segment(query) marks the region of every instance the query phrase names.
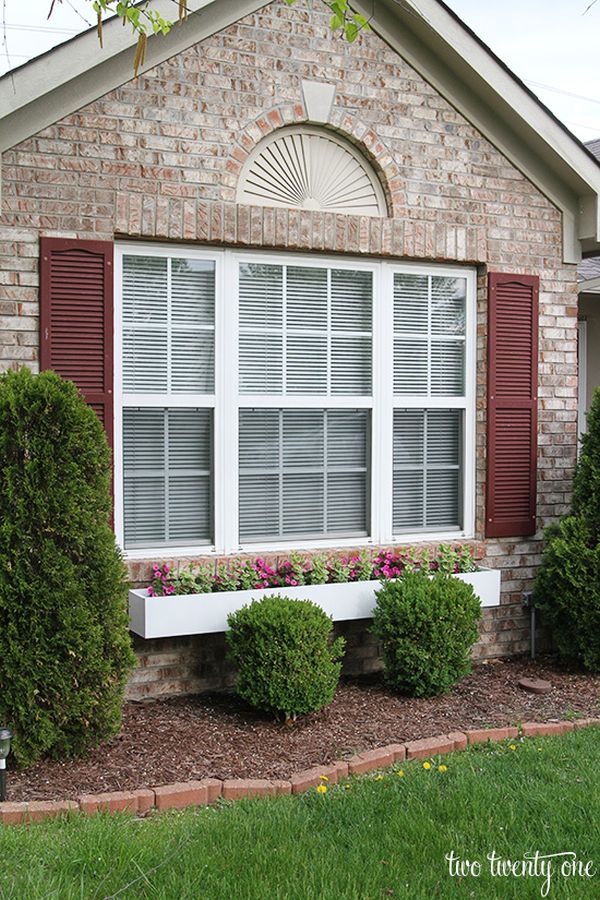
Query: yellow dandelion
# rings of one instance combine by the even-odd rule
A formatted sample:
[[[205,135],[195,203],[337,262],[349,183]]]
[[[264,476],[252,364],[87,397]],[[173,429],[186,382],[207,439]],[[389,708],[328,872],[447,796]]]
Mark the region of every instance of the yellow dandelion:
[[[350,788],[350,784],[348,783],[344,785],[344,789],[347,790],[351,789]]]
[[[512,751],[516,751],[517,749],[517,745],[513,744],[511,744],[509,748]]]
[[[405,773],[404,770],[399,770],[397,773],[398,777],[405,777]]]
[[[374,780],[377,781],[385,780],[384,779],[384,775],[380,774],[376,776],[375,776]]]
[[[447,772],[447,766],[443,764],[440,764],[438,768],[439,772],[443,773]]]
[[[430,762],[427,762],[423,763],[423,768],[426,770],[430,770],[431,768],[431,764]]]
[[[325,775],[320,775],[319,777],[321,781],[326,782],[330,781],[329,780],[329,778]]]
[[[316,789],[317,793],[321,794],[325,794],[327,791],[327,786],[324,784],[319,784]]]

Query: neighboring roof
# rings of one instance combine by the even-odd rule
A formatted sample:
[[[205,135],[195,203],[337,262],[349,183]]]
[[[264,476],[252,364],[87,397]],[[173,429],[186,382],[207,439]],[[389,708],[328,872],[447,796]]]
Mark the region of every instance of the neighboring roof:
[[[575,263],[583,252],[600,254],[600,167],[590,152],[441,0],[378,0],[373,12],[372,0],[357,0],[356,8],[369,17],[372,28],[451,103],[563,212],[564,260]],[[7,149],[131,79],[135,37],[116,17],[104,23],[104,50],[99,47],[95,29],[90,29],[0,78],[0,109],[7,109],[0,132],[0,151]],[[266,5],[265,0],[187,0],[189,16],[166,36],[150,37],[143,72]],[[148,5],[166,18],[173,18],[174,0],[151,0]]]
[[[584,145],[593,155],[600,162],[600,138],[598,138],[587,142]]]
[[[578,289],[580,293],[587,292],[600,292],[600,256],[583,259],[579,264],[577,273],[578,283]],[[600,161],[600,138],[585,142],[586,149],[593,154],[596,159]]]

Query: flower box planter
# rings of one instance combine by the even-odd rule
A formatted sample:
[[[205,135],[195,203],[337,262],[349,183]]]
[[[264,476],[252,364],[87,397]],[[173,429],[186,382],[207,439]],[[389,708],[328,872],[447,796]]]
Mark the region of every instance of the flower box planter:
[[[148,597],[146,588],[129,591],[130,630],[145,638],[154,638],[223,632],[227,630],[227,615],[253,600],[274,594],[297,599],[311,599],[336,621],[344,621],[371,618],[375,604],[375,593],[380,587],[380,581],[357,582],[195,594]],[[500,570],[482,569],[476,572],[458,574],[453,576],[473,586],[484,607],[500,605]]]

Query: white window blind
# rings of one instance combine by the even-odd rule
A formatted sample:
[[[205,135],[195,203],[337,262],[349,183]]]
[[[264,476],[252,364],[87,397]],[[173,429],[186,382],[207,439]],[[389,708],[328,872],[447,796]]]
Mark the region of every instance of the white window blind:
[[[372,326],[373,272],[292,265],[285,266],[256,263],[241,263],[239,271],[239,381],[241,394],[304,395],[370,395],[372,391]]]
[[[358,537],[368,535],[370,428],[369,410],[271,409],[244,409],[240,411],[239,436],[239,504],[240,538],[242,542],[281,539],[335,537]]]
[[[465,396],[466,283],[466,279],[428,275],[415,275],[407,273],[395,273],[393,284],[394,322],[394,363],[393,367],[394,395],[431,397],[442,396]]]
[[[125,255],[123,259],[123,390],[132,393],[189,393],[212,394],[214,390],[215,271],[215,261],[203,259]]]
[[[123,412],[124,533],[126,547],[180,545],[187,542],[209,543],[212,531],[212,409],[196,409],[126,408]]]
[[[460,529],[462,525],[461,491],[462,430],[463,414],[461,410],[430,409],[424,410],[395,409],[394,414],[393,470],[393,533]]]

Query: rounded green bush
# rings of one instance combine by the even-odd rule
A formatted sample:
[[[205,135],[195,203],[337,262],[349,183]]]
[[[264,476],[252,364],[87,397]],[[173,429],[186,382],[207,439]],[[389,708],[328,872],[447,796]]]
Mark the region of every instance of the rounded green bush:
[[[545,536],[547,540],[535,586],[535,603],[542,613],[543,621],[550,629],[554,644],[564,662],[582,666],[589,671],[600,672],[600,543],[594,533],[592,525],[581,516],[568,516],[559,523],[546,529]]]
[[[472,669],[471,648],[478,638],[478,623],[481,616],[480,602],[471,586],[454,577],[438,574],[430,578],[423,572],[409,572],[398,580],[384,582],[378,593],[372,629],[382,644],[385,679],[392,688],[402,693],[417,697],[434,695],[445,692]]]
[[[339,679],[345,641],[341,637],[331,641],[332,621],[320,607],[308,600],[295,600],[275,595],[269,595],[246,606],[228,616],[227,641],[230,653],[238,668],[237,694],[254,706],[290,720],[299,715],[320,709],[332,701]]]
[[[27,369],[4,374],[0,379],[0,721],[15,733],[13,748],[16,759],[25,765],[45,756],[75,755],[115,734],[120,726],[124,684],[135,661],[128,632],[126,572],[110,526],[110,454],[101,423],[73,385],[48,371],[34,377]]]

